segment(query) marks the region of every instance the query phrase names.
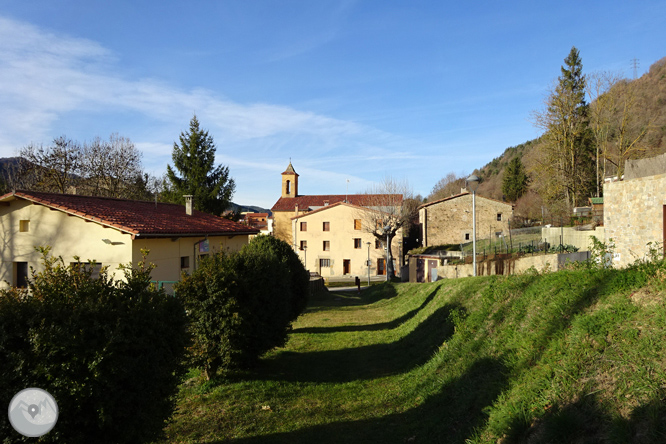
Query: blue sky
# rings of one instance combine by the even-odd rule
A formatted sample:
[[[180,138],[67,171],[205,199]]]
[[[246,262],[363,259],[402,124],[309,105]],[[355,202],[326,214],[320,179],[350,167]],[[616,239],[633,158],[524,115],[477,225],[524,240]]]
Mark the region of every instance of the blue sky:
[[[633,77],[632,59],[639,59],[639,76],[666,54],[666,1],[488,1],[468,2],[430,1],[273,0],[197,1],[0,0],[0,158],[15,155],[17,149],[30,143],[48,144],[60,134],[81,141],[117,133],[130,138],[143,153],[144,169],[159,176],[171,161],[171,148],[194,114],[215,139],[218,162],[228,166],[237,184],[234,202],[271,207],[280,194],[280,174],[291,160],[300,177],[299,190],[303,194],[338,194],[362,192],[388,175],[408,181],[416,194],[428,195],[434,184],[449,172],[468,173],[497,157],[507,148],[537,137],[539,132],[530,121],[530,113],[539,108],[572,45],[580,50],[585,72],[609,70]]]

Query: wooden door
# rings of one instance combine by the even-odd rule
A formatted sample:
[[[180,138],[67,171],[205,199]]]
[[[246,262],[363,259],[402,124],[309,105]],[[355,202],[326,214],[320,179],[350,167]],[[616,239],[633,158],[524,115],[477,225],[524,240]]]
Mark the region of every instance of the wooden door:
[[[381,258],[377,259],[377,275],[385,275],[386,271],[385,272],[386,261],[384,258]]]
[[[348,259],[344,259],[343,262],[343,274],[345,275],[350,274],[350,262],[352,262]]]

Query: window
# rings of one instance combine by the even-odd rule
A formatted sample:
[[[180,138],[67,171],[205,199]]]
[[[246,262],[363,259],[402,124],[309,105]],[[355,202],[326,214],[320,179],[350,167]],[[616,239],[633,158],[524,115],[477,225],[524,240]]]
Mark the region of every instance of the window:
[[[323,222],[323,231],[330,231],[330,222]]]
[[[303,232],[307,231],[307,222],[300,222],[300,231]]]
[[[303,240],[301,241],[300,242],[300,249],[301,251],[307,249],[307,241]]]
[[[354,219],[354,229],[357,230],[361,230],[361,220],[359,219]]]
[[[99,279],[100,273],[102,269],[102,263],[91,263],[73,262],[69,264],[73,267],[78,266],[82,268],[87,271],[92,270],[91,275],[90,274],[91,279]]]
[[[189,268],[189,256],[182,256],[180,259],[180,267],[181,269],[185,269]]]
[[[354,238],[354,248],[356,249],[360,249],[362,244],[360,238]]]
[[[330,241],[323,241],[323,251],[330,251]]]
[[[497,221],[502,221],[502,213],[497,213]]]
[[[22,232],[28,232],[29,230],[29,225],[30,221],[28,220],[20,220],[19,225],[19,231]]]
[[[286,183],[286,194],[291,194],[291,181],[287,180]]]
[[[320,259],[319,262],[320,268],[329,268],[330,266],[330,259]]]
[[[465,240],[470,240],[470,233],[465,233]]]
[[[382,241],[378,240],[380,239],[375,239],[375,249],[379,249],[383,248],[382,245]]]

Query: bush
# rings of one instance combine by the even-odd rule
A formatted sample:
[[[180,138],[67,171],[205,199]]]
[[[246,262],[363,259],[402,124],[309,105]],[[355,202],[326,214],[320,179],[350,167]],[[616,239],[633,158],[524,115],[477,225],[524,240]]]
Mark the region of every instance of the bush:
[[[309,277],[298,257],[288,244],[272,237],[259,236],[243,248],[240,253],[219,253],[203,261],[191,276],[185,276],[176,287],[177,294],[183,299],[188,313],[190,333],[193,339],[190,354],[191,364],[202,369],[206,378],[210,379],[220,371],[251,366],[265,352],[279,346],[284,345],[293,320],[304,310],[309,290]]]
[[[53,394],[60,412],[56,428],[41,438],[40,442],[77,443],[148,443],[160,436],[166,421],[173,413],[175,396],[184,371],[183,358],[186,344],[184,311],[180,301],[150,287],[150,267],[145,267],[145,260],[140,269],[125,268],[126,282],[111,280],[104,268],[97,279],[91,278],[92,267],[80,265],[65,266],[62,258],[48,257],[49,249],[41,249],[45,268],[40,274],[33,271],[28,290],[14,289],[0,292],[0,399],[8,401],[22,388],[39,387]],[[29,442],[29,438],[21,438],[3,415],[0,421],[0,435],[7,437],[4,442]]]

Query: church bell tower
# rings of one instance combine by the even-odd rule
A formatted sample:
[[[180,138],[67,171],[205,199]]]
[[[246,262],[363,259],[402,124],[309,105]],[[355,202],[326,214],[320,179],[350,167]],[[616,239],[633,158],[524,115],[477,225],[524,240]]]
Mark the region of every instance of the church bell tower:
[[[282,198],[290,198],[298,196],[298,175],[290,162],[286,170],[282,174]]]

